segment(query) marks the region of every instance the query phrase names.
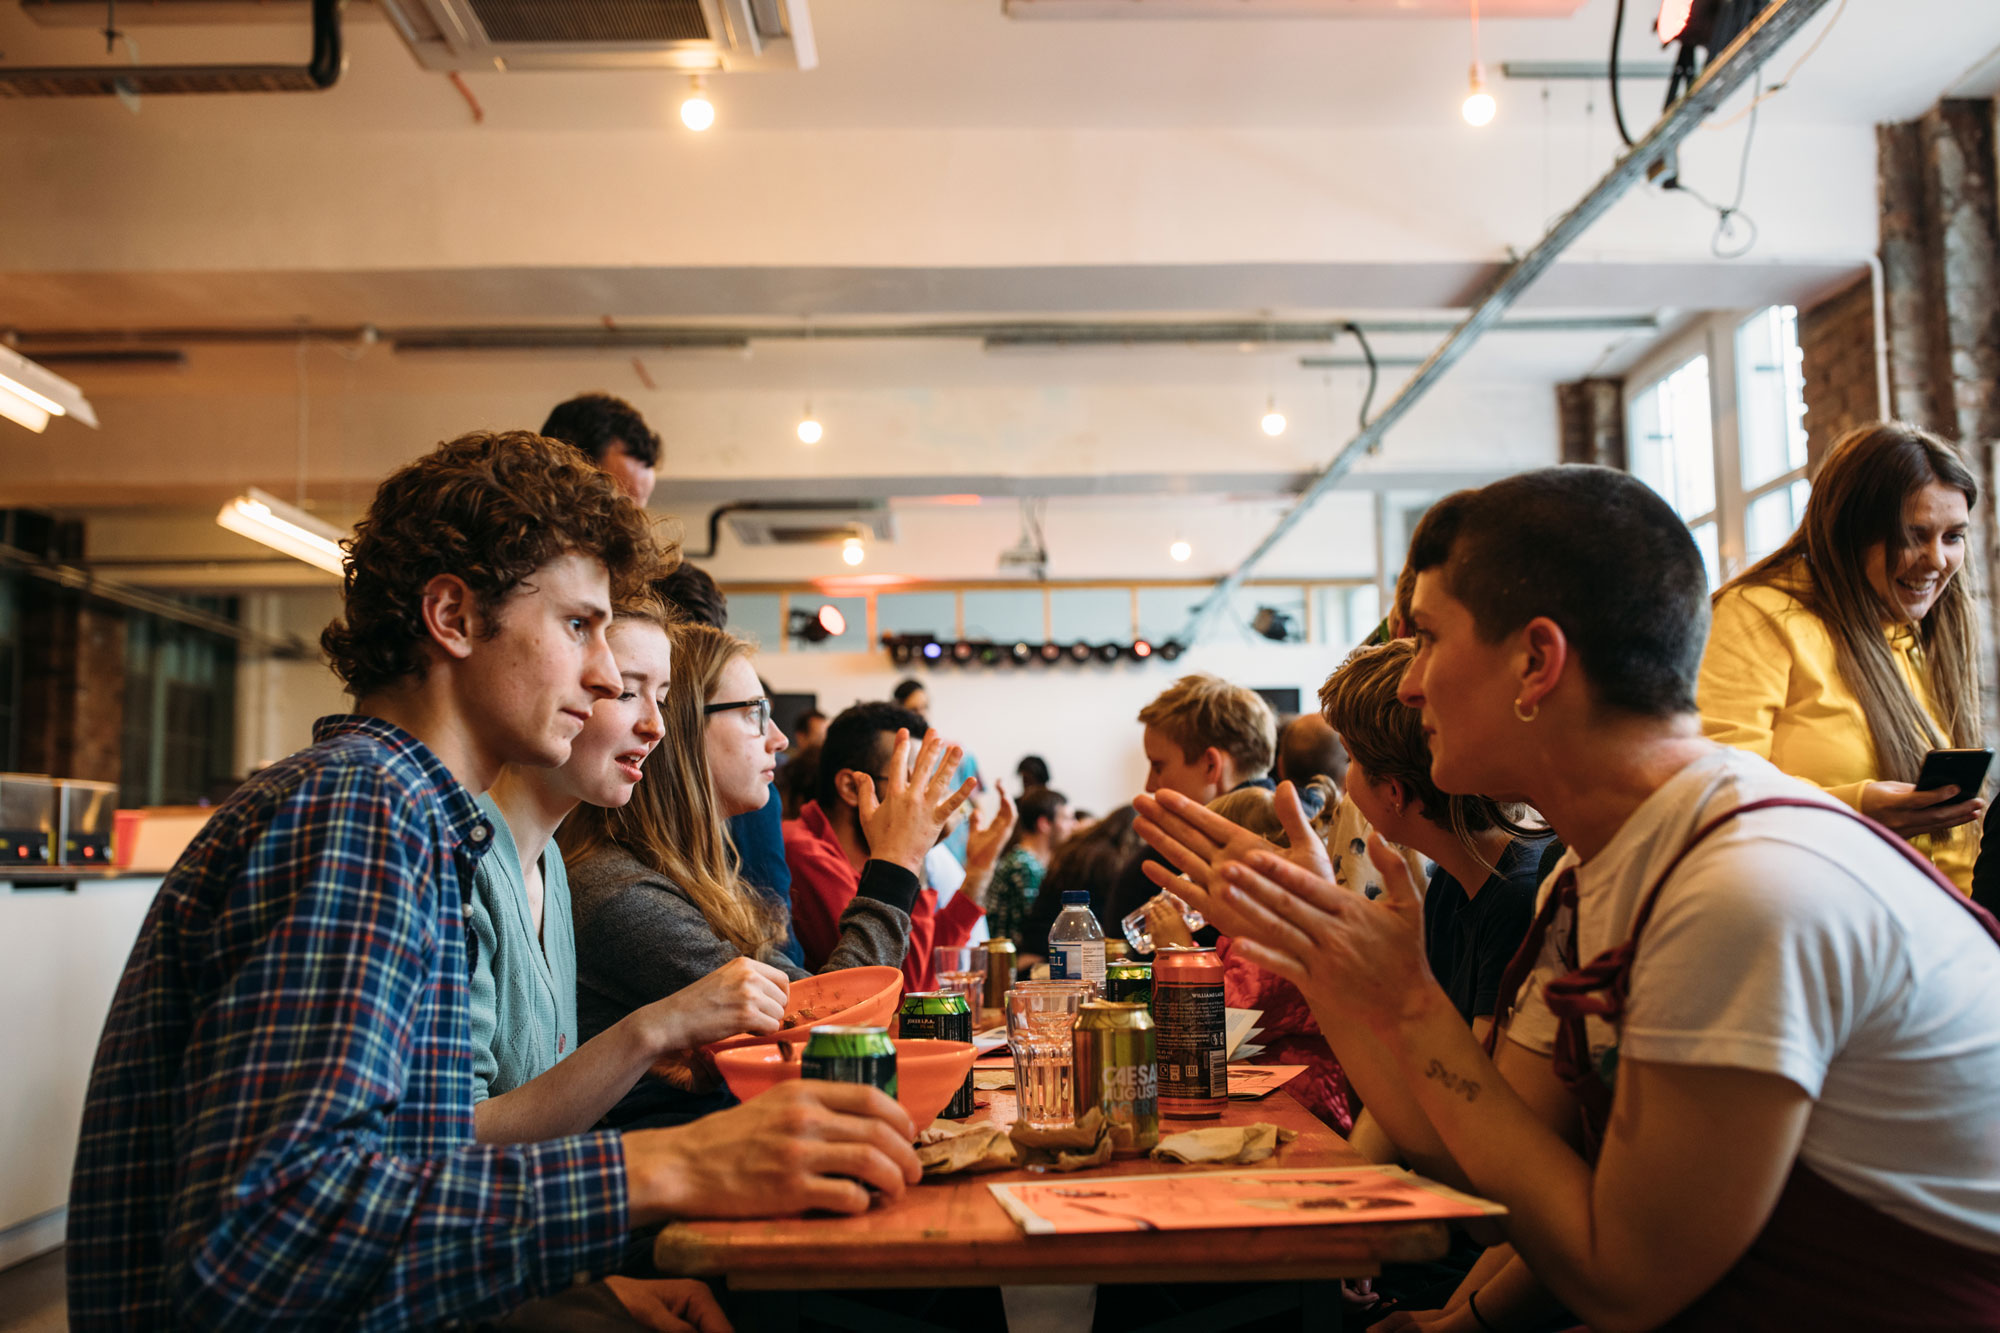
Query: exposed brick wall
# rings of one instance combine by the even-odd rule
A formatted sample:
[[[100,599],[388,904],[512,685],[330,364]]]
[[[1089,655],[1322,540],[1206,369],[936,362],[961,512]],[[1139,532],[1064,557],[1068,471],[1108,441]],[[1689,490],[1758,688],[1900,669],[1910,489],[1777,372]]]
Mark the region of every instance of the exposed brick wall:
[[[1556,385],[1561,441],[1561,460],[1566,463],[1589,463],[1623,469],[1628,465],[1623,404],[1623,379],[1598,377]]]
[[[24,590],[22,625],[23,655],[21,689],[19,759],[22,769],[56,776],[118,782],[121,776],[125,661],[125,624],[121,612],[95,604],[73,590],[31,580]]]
[[[1829,445],[1849,429],[1882,418],[1876,375],[1872,282],[1865,277],[1843,291],[1800,313],[1798,327],[1803,363],[1809,466],[1815,470]]]

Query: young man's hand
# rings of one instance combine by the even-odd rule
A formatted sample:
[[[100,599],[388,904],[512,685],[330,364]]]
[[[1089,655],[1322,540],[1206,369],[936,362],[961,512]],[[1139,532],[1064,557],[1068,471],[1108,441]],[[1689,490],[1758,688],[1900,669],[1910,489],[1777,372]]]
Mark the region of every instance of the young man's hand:
[[[604,1279],[607,1287],[637,1324],[660,1333],[733,1333],[733,1329],[706,1283],[689,1279],[637,1279],[612,1276]]]
[[[1152,860],[1142,861],[1142,871],[1157,886],[1180,896],[1227,936],[1243,934],[1241,917],[1215,892],[1222,884],[1213,874],[1220,865],[1259,854],[1280,855],[1311,875],[1332,880],[1332,866],[1324,845],[1305,814],[1293,783],[1280,784],[1272,804],[1290,844],[1284,849],[1171,789],[1135,797],[1135,832],[1170,862],[1173,869]]]
[[[974,785],[972,778],[954,790],[950,780],[963,756],[962,747],[946,744],[935,730],[929,733],[918,750],[914,767],[909,764],[910,737],[907,730],[899,730],[884,776],[887,790],[877,793],[872,775],[857,772],[858,815],[871,858],[889,861],[919,875],[925,858],[948,820],[969,797]]]
[[[654,1059],[689,1050],[741,1033],[766,1034],[780,1029],[790,981],[783,971],[741,955],[693,983],[647,1007]]]
[[[637,1227],[670,1218],[782,1217],[814,1209],[853,1214],[868,1210],[871,1189],[893,1199],[922,1177],[911,1143],[916,1131],[899,1105],[874,1087],[809,1080],[784,1082],[743,1104],[677,1128],[628,1132],[623,1140],[628,1180],[628,1226]]]

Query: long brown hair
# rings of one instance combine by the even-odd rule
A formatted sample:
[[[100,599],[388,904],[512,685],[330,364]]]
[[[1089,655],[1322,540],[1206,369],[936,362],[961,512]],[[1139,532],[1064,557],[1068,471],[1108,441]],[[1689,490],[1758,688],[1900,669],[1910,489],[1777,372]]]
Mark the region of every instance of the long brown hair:
[[[685,892],[716,935],[751,958],[783,936],[784,926],[766,900],[740,878],[740,863],[717,809],[704,739],[707,717],[703,710],[728,663],[753,651],[747,641],[704,624],[682,622],[671,624],[672,666],[662,718],[665,736],[644,764],[644,778],[624,808],[579,807],[563,824],[557,838],[566,858],[576,862],[607,846],[616,846]]]
[[[1927,688],[1943,728],[1943,737],[1898,667],[1882,628],[1901,615],[1874,587],[1867,570],[1867,551],[1879,543],[1892,578],[1909,543],[1903,515],[1906,501],[1928,484],[1939,483],[1963,493],[1970,510],[1978,505],[1978,483],[1951,445],[1929,432],[1903,422],[1878,422],[1851,430],[1831,447],[1814,482],[1803,519],[1787,543],[1724,586],[1773,586],[1793,596],[1824,623],[1833,642],[1838,670],[1860,702],[1873,742],[1880,777],[1913,781],[1929,748],[1977,746],[1982,729],[1976,654],[1974,563],[1970,558],[1946,583],[1927,614],[1914,626]]]

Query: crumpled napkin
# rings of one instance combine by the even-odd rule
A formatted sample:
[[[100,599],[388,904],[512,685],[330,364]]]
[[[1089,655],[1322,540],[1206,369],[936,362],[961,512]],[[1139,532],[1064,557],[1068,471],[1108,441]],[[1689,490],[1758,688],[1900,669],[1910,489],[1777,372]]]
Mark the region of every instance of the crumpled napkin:
[[[1054,1129],[1034,1130],[1022,1122],[1016,1122],[1011,1131],[1011,1139],[1021,1153],[1021,1165],[1037,1171],[1072,1171],[1100,1165],[1109,1160],[1113,1153],[1112,1127],[1099,1108],[1092,1107],[1075,1125]]]
[[[1249,1164],[1270,1158],[1281,1146],[1298,1137],[1295,1131],[1264,1122],[1248,1126],[1217,1126],[1188,1131],[1161,1139],[1149,1154],[1155,1160],[1165,1162],[1214,1164],[1219,1163]]]
[[[987,1124],[961,1126],[939,1123],[920,1132],[917,1141],[917,1156],[926,1177],[1009,1169],[1019,1165],[1019,1153],[1004,1127]]]

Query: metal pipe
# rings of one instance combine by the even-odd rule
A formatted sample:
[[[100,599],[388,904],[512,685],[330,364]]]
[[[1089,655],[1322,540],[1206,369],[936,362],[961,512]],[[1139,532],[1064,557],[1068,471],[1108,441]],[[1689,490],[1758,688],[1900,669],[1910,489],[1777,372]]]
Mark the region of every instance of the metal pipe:
[[[345,65],[340,24],[341,0],[312,0],[312,54],[308,64],[300,66],[253,64],[240,65],[0,67],[0,98],[21,98],[203,93],[323,91],[336,83]]]
[[[1368,453],[1546,271],[1554,261],[1707,116],[1825,4],[1828,0],[1777,0],[1711,63],[1685,95],[1527,252],[1499,273],[1479,301],[1379,414],[1341,449],[1269,533],[1193,611],[1181,641],[1193,644],[1205,620],[1226,602],[1248,573],[1304,519],[1315,503]]]
[[[17,567],[32,576],[101,600],[225,637],[255,651],[282,658],[311,659],[314,651],[296,636],[275,637],[256,632],[236,622],[133,586],[102,578],[84,568],[45,560],[10,544],[0,543],[0,563]]]

